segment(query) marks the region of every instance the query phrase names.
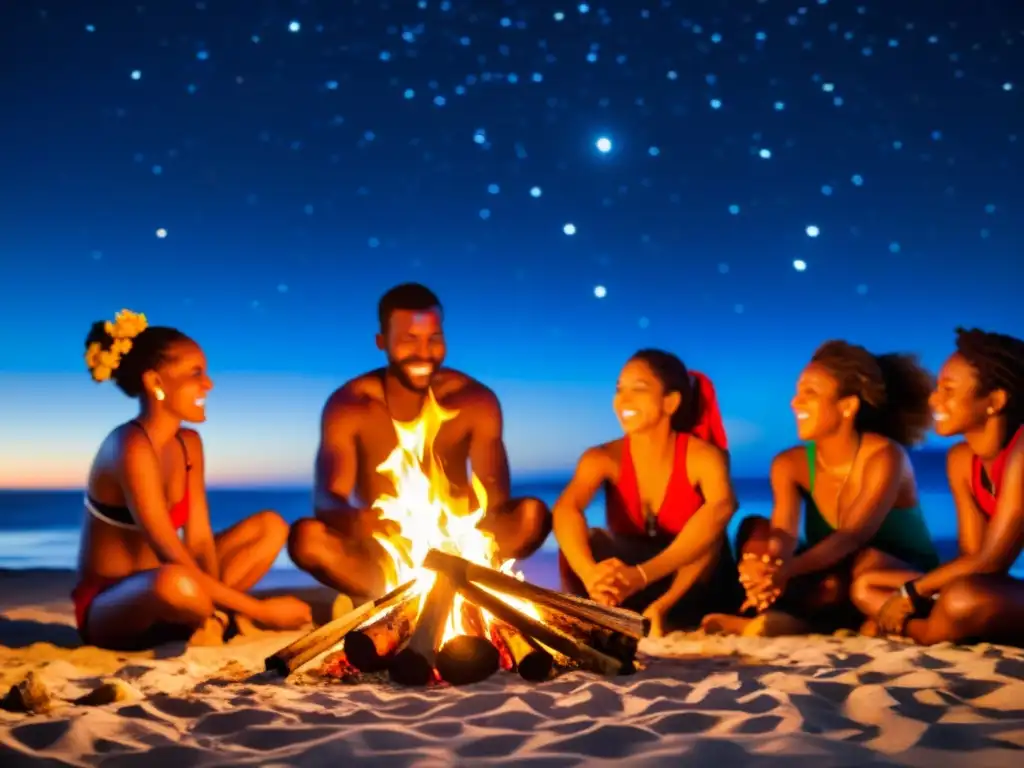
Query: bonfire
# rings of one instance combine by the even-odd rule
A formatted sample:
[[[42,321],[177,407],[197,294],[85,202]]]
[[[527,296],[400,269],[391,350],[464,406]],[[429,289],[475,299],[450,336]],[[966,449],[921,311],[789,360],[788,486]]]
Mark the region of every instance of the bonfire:
[[[458,412],[442,408],[430,394],[420,417],[412,422],[396,423],[397,447],[376,470],[391,479],[395,494],[381,497],[374,505],[381,518],[395,523],[396,534],[374,536],[387,555],[387,593],[322,626],[267,658],[267,669],[286,675],[316,663],[322,675],[350,681],[366,674],[385,673],[397,683],[419,686],[440,681],[461,685],[482,680],[502,668],[516,671],[527,680],[544,680],[561,669],[581,668],[607,675],[633,672],[637,643],[649,630],[649,623],[637,613],[528,584],[511,559],[502,559],[493,536],[479,527],[487,507],[487,494],[475,474],[470,476],[476,502],[452,493],[451,485],[433,451],[434,440],[444,423],[456,417]]]

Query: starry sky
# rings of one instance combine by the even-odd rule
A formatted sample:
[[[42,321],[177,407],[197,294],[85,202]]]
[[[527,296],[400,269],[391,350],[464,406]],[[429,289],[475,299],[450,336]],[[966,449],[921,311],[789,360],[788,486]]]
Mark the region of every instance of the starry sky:
[[[433,288],[445,303],[450,363],[491,385],[503,399],[513,472],[560,473],[588,446],[618,434],[610,402],[618,368],[640,346],[663,346],[715,380],[728,423],[737,474],[764,476],[771,455],[796,437],[788,405],[796,377],[818,342],[840,336],[878,351],[915,350],[934,370],[951,350],[954,325],[965,324],[1019,334],[1024,197],[1021,130],[1024,23],[1007,2],[925,3],[752,0],[608,0],[581,4],[548,0],[293,0],[117,3],[25,0],[4,11],[19,43],[0,53],[5,118],[0,123],[4,360],[0,368],[0,487],[80,485],[98,441],[133,405],[112,387],[91,384],[81,358],[89,324],[125,306],[192,334],[206,349],[215,381],[204,432],[212,483],[305,483],[310,478],[319,409],[333,387],[382,361],[373,343],[378,296],[394,283],[418,279]]]

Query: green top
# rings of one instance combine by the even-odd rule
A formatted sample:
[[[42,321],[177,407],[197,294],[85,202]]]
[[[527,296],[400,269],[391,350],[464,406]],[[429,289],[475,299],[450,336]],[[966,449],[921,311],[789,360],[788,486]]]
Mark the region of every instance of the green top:
[[[891,509],[868,545],[894,557],[924,572],[932,570],[940,564],[939,557],[931,539],[920,505],[910,507]],[[809,443],[807,447],[809,467],[809,490],[805,492],[804,538],[807,546],[813,546],[835,531],[831,524],[822,516],[813,498],[815,478],[816,452],[814,443]]]

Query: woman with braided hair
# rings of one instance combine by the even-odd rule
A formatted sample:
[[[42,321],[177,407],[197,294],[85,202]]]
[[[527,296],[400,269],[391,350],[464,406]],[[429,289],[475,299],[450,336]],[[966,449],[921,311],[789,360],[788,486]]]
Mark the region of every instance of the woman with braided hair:
[[[906,636],[921,644],[985,641],[1024,646],[1024,582],[1007,574],[1024,547],[1024,341],[1011,336],[974,329],[956,329],[956,352],[945,362],[930,400],[937,434],[964,438],[949,450],[946,470],[957,510],[960,555],[955,559],[922,575],[921,570],[889,569],[863,574],[854,585],[854,599],[862,611],[874,620],[871,629],[880,634]]]
[[[754,617],[714,615],[704,621],[705,630],[749,634],[787,634],[809,630],[828,631],[843,626],[855,626],[862,620],[849,598],[851,581],[863,572],[885,568],[933,568],[939,561],[920,509],[915,476],[905,449],[923,440],[931,420],[928,404],[933,379],[912,356],[899,354],[874,355],[865,348],[842,341],[828,341],[817,350],[799,378],[792,406],[802,444],[785,450],[774,458],[770,474],[774,503],[771,519],[750,516],[741,523],[736,543],[740,553],[739,573],[747,598],[741,611],[756,612]]]
[[[89,472],[79,558],[79,581],[72,594],[79,633],[85,642],[110,649],[135,649],[153,646],[171,639],[189,639],[194,643],[210,644],[222,641],[230,614],[273,628],[295,629],[310,620],[310,607],[290,596],[260,600],[245,593],[265,574],[285,544],[289,526],[272,511],[259,512],[215,536],[211,529],[205,489],[203,444],[197,431],[182,428],[182,422],[205,422],[205,399],[213,384],[207,373],[205,356],[197,343],[175,328],[148,326],[145,316],[124,310],[111,322],[95,322],[86,339],[86,363],[95,382],[113,381],[124,394],[140,401],[139,416],[113,429],[100,446]]]

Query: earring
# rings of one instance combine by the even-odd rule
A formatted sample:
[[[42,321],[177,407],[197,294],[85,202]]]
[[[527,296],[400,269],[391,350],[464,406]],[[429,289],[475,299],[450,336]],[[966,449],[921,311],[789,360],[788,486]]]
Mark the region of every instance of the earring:
[[[850,413],[849,411],[844,411],[843,413],[843,417],[845,418],[849,418],[851,414]]]
[[[993,416],[995,412],[993,407],[988,407],[987,410],[987,414],[991,416],[992,414]]]
[[[163,390],[157,387],[154,391],[155,400],[159,401],[163,401],[165,398],[165,394]]]

